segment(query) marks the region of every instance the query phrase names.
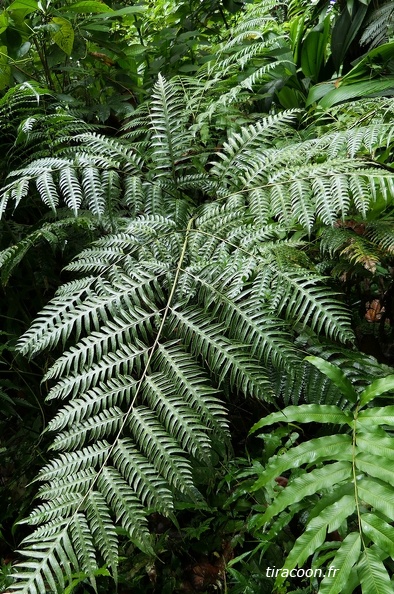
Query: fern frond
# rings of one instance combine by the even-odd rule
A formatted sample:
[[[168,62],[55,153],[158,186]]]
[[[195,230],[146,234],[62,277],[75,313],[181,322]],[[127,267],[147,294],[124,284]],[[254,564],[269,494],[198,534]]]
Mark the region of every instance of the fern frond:
[[[119,168],[122,163],[125,173],[133,175],[137,174],[141,172],[142,160],[140,156],[136,154],[132,147],[128,144],[119,139],[111,138],[95,133],[87,133],[76,136],[74,140],[78,142],[87,151],[89,155],[105,157],[110,159],[114,169]]]
[[[164,382],[161,373],[154,377],[148,375],[144,383],[143,396],[151,409],[155,411],[160,421],[170,434],[172,434],[181,445],[183,449],[198,459],[204,460],[209,464],[211,445],[210,441],[203,426],[199,421],[199,415],[185,402],[181,402],[178,395],[173,393],[173,386],[171,381]]]
[[[389,1],[378,7],[373,11],[361,36],[360,43],[366,45],[368,44],[370,49],[381,45],[386,39],[392,20],[394,12],[394,3]]]
[[[22,353],[32,355],[42,349],[55,344],[60,340],[64,342],[74,330],[78,339],[83,330],[90,332],[91,327],[95,330],[99,329],[100,320],[106,322],[109,314],[115,316],[121,308],[122,303],[128,305],[131,294],[137,297],[137,302],[149,302],[150,284],[157,285],[155,276],[144,273],[136,280],[113,269],[111,275],[116,287],[115,292],[109,283],[99,277],[87,291],[84,287],[66,298],[56,297],[51,301],[38,318],[36,325],[22,337],[18,347]],[[54,326],[50,328],[54,321]]]
[[[180,95],[174,83],[167,82],[160,74],[153,90],[151,106],[150,107],[150,117],[152,128],[152,145],[153,147],[152,158],[158,176],[166,176],[170,175],[175,183],[179,171],[182,171],[182,163],[184,160],[184,154],[190,146],[191,136],[186,130],[185,112]]]
[[[382,439],[382,445],[386,442],[391,450],[393,440],[380,425],[393,425],[392,406],[380,409],[379,415],[366,405],[374,398],[394,388],[394,376],[389,376],[375,381],[359,393],[340,369],[316,357],[308,357],[309,361],[332,380],[345,396],[351,392],[355,407],[353,411],[341,411],[338,406],[308,405],[287,408],[262,419],[252,428],[252,432],[284,419],[288,422],[314,422],[320,414],[324,423],[331,422],[344,426],[340,434],[311,440],[291,448],[282,455],[272,456],[267,465],[254,484],[253,489],[258,490],[267,484],[268,505],[261,517],[255,519],[254,526],[261,527],[265,522],[269,522],[296,501],[304,500],[303,507],[308,510],[305,531],[297,538],[284,564],[284,569],[290,570],[305,563],[310,556],[320,551],[328,531],[337,530],[344,521],[358,527],[357,531],[349,533],[340,545],[332,562],[337,571],[334,576],[327,572],[318,591],[339,593],[348,585],[351,568],[356,565],[358,571],[364,574],[363,580],[368,583],[375,578],[381,582],[383,592],[389,592],[389,578],[384,565],[370,569],[370,574],[366,575],[365,554],[377,547],[389,548],[386,527],[386,519],[394,517],[394,508],[392,504],[394,480],[389,461],[381,460],[363,449],[362,440],[358,446],[358,436],[365,439],[366,432],[376,440]],[[275,497],[271,485],[278,473],[290,468],[296,468],[285,488]],[[278,587],[283,583],[286,574],[282,573],[275,579]],[[374,513],[360,505],[361,501],[370,506]],[[314,506],[310,511],[310,497],[313,497]],[[383,550],[381,560],[389,555]],[[375,526],[370,525],[371,516],[377,519],[372,521]],[[331,481],[329,477],[334,475],[335,479]],[[360,549],[363,541],[363,553]]]
[[[79,393],[83,393],[110,378],[114,375],[131,375],[134,371],[138,373],[140,371],[147,359],[148,347],[141,344],[139,347],[123,344],[121,348],[102,356],[102,358],[87,371],[82,371],[79,373],[71,373],[60,380],[50,391],[47,397],[50,400],[56,398],[66,398],[69,394],[73,397]]]
[[[42,468],[36,480],[45,481],[49,481],[72,475],[78,470],[93,468],[97,465],[102,465],[109,451],[110,447],[109,442],[103,441],[90,446],[76,452],[61,454],[58,459],[54,459]]]
[[[72,426],[81,422],[85,419],[97,414],[101,411],[113,406],[120,406],[122,403],[131,401],[132,397],[135,393],[136,384],[136,380],[127,376],[117,378],[108,379],[106,383],[93,388],[63,407],[48,424],[47,431],[56,431],[62,429],[67,425]]]
[[[267,305],[272,312],[284,312],[286,319],[291,319],[295,325],[301,321],[304,325],[308,324],[316,332],[324,331],[328,336],[339,339],[344,342],[353,340],[353,334],[351,328],[350,317],[347,309],[335,300],[335,294],[330,290],[318,284],[324,279],[308,270],[300,272],[285,267],[274,270],[269,268],[259,273],[258,281],[254,290],[257,298],[267,297]]]
[[[263,150],[272,146],[272,138],[292,133],[291,124],[294,122],[298,112],[295,110],[291,110],[274,116],[270,116],[255,124],[243,127],[239,133],[234,132],[223,145],[223,150],[218,155],[221,160],[216,162],[211,169],[211,174],[217,177],[220,184],[226,180],[227,184],[236,181],[239,176],[239,168],[249,169],[250,164],[250,160],[256,149]]]
[[[210,427],[218,435],[225,433],[226,436],[228,430],[226,418],[226,410],[216,396],[218,392],[211,386],[203,369],[194,362],[179,346],[176,342],[168,343],[158,345],[158,354],[153,360],[154,364],[158,367],[165,377],[169,377],[176,387],[180,394],[191,407],[199,413],[201,419],[205,426]]]
[[[90,166],[91,167],[85,167],[82,171],[82,186],[85,198],[88,203],[88,207],[91,212],[99,217],[105,212],[105,203],[101,177],[98,169]]]
[[[94,332],[80,341],[77,347],[72,347],[69,352],[64,353],[47,372],[44,377],[43,381],[56,378],[60,376],[68,376],[72,368],[74,370],[91,368],[93,361],[99,361],[112,350],[119,348],[124,344],[131,344],[140,338],[143,340],[148,340],[148,336],[153,332],[152,323],[154,317],[157,316],[157,311],[149,312],[137,308],[134,310],[130,310],[108,322],[99,332]]]
[[[348,397],[319,370],[299,361],[299,349],[312,353],[321,348],[329,362],[337,356],[343,369],[353,367],[350,377],[357,395],[368,376],[379,373],[368,358],[361,361],[340,350],[332,341],[351,342],[353,337],[348,309],[308,257],[306,236],[329,225],[332,240],[322,238],[330,255],[343,250],[346,217],[367,217],[368,211],[390,201],[394,186],[393,173],[373,161],[373,151],[387,148],[387,134],[374,119],[370,127],[355,126],[354,139],[341,131],[302,141],[303,130],[294,131],[295,111],[241,126],[237,122],[225,142],[211,158],[195,147],[199,114],[202,88],[215,94],[215,84],[204,86],[203,77],[196,84],[159,77],[148,110],[129,125],[130,135],[114,139],[87,132],[58,147],[54,156],[37,159],[10,175],[0,200],[21,200],[34,182],[48,207],[56,209],[59,190],[69,207],[80,217],[80,207],[90,207],[90,228],[100,229],[103,237],[85,249],[65,269],[81,276],[61,287],[18,343],[17,351],[33,357],[45,349],[58,349],[43,379],[50,384],[48,398],[63,400],[47,430],[54,432],[52,450],[61,450],[40,472],[39,502],[28,523],[44,523],[24,542],[31,560],[21,567],[19,591],[36,594],[46,587],[67,588],[75,570],[94,578],[99,563],[107,563],[116,578],[118,533],[123,532],[148,555],[155,554],[145,518],[154,510],[173,518],[175,497],[205,505],[192,477],[196,463],[209,468],[216,452],[225,457],[230,439],[222,396],[232,399],[236,393],[261,399],[307,400],[312,403],[296,421],[343,423],[343,432],[327,440],[287,447],[286,453],[270,461],[265,476],[276,478],[282,471],[291,473],[289,484],[255,522],[256,530],[272,519],[272,534],[309,503],[305,535],[298,541],[289,565],[305,561],[324,541],[327,531],[352,517],[354,508],[348,491],[332,491],[332,480],[344,488],[357,479],[367,504],[388,515],[392,472],[375,447],[376,462],[366,456],[366,426],[391,423],[392,411],[366,408],[354,419]],[[391,230],[374,222],[364,222],[363,242],[376,243],[376,252],[392,250]],[[230,69],[260,56],[261,47],[238,53],[236,37],[220,55]],[[352,446],[357,462],[349,454],[348,425],[357,422],[357,440]],[[389,432],[382,428],[385,435],[374,435],[385,453],[392,456]],[[338,562],[345,566],[348,541],[338,545]],[[274,66],[264,55],[254,77]],[[379,546],[379,527],[369,527],[369,539]],[[19,253],[11,250],[3,255],[4,269]],[[238,102],[235,91],[224,81],[222,89]],[[240,23],[239,40],[251,29]],[[26,121],[25,134],[34,129],[35,121]],[[50,238],[51,229],[43,226],[39,231]],[[373,496],[371,484],[384,486]],[[252,18],[270,20],[264,12]],[[267,502],[274,492],[269,484]]]
[[[50,171],[46,171],[39,176],[36,181],[37,188],[42,198],[44,203],[48,206],[55,212],[57,207],[59,203],[59,199],[53,177]]]
[[[369,222],[366,228],[366,234],[369,239],[381,249],[390,254],[394,253],[394,221],[390,220],[383,220],[377,221]]]
[[[125,413],[120,409],[116,407],[110,407],[97,414],[91,416],[86,420],[78,424],[73,425],[72,429],[58,433],[55,438],[51,446],[52,450],[68,450],[78,448],[83,446],[87,440],[92,441],[96,441],[106,436],[110,437],[118,432],[125,418]]]
[[[37,498],[44,499],[54,499],[65,494],[69,494],[76,491],[77,492],[85,494],[91,486],[97,474],[92,468],[87,468],[71,475],[65,480],[53,480],[47,483],[40,488],[37,494]]]
[[[43,534],[41,529],[38,538],[41,540],[36,544],[27,544],[26,550],[20,551],[22,555],[28,556],[30,560],[26,561],[22,560],[18,564],[15,576],[24,582],[10,585],[9,588],[21,594],[38,594],[46,591],[45,579],[53,589],[54,592],[58,592],[60,588],[64,590],[65,586],[64,573],[70,582],[72,581],[72,569],[76,570],[79,566],[75,552],[70,538],[65,527],[60,523],[61,530],[57,530],[51,534]]]
[[[134,408],[129,420],[129,426],[135,441],[156,469],[168,482],[173,487],[186,494],[193,500],[201,500],[201,496],[195,487],[193,483],[190,463],[182,456],[183,452],[174,438],[167,433],[152,411],[145,407]]]

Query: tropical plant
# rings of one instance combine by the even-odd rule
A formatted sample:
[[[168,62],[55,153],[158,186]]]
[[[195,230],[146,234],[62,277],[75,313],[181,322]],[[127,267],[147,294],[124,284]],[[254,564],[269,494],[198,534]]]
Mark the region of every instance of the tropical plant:
[[[391,84],[391,42],[374,48],[350,68],[350,52],[361,47],[360,36],[373,5],[367,2],[247,2],[147,2],[122,9],[113,3],[87,2],[46,4],[16,0],[0,14],[0,86],[21,81],[0,99],[1,144],[0,241],[2,345],[1,418],[0,496],[7,501],[0,514],[0,555],[8,563],[15,533],[25,538],[11,577],[6,563],[2,587],[29,594],[104,589],[109,576],[142,592],[211,589],[226,580],[230,592],[272,591],[274,580],[261,573],[286,559],[322,564],[336,554],[326,530],[332,527],[328,497],[318,481],[337,462],[348,505],[336,534],[339,560],[358,528],[347,490],[355,471],[357,488],[373,482],[386,488],[380,504],[391,512],[384,517],[378,507],[358,510],[363,522],[389,522],[392,516],[385,460],[377,459],[376,479],[363,454],[331,448],[332,441],[359,448],[363,438],[376,434],[381,446],[391,437],[388,429],[354,421],[372,409],[365,399],[390,369],[357,351],[368,332],[386,346],[377,355],[387,362],[393,339],[393,168],[392,99],[351,100],[360,96],[386,92]],[[298,415],[335,409],[340,430],[334,439],[323,423],[315,423],[306,438],[290,423],[264,435],[264,452],[245,436],[256,418],[282,409]],[[365,560],[388,588],[382,567],[392,567],[377,539],[362,526],[365,552],[355,559],[347,591],[357,587],[356,570],[364,590],[371,586]],[[271,486],[263,490],[258,479],[282,458],[268,460],[279,447],[290,464],[282,477],[284,508],[274,516],[267,536],[260,522],[276,499]],[[311,502],[327,521],[302,555],[297,552],[318,520],[307,515]],[[301,487],[295,508],[285,498],[299,486],[297,475],[314,479],[309,496]],[[278,591],[310,594],[318,584],[277,583]],[[302,460],[319,443],[325,450],[311,471]],[[16,533],[12,523],[26,514],[34,494],[40,502]],[[334,56],[339,29],[346,33],[343,52]],[[15,458],[18,475],[9,480],[7,467]],[[324,357],[317,367],[304,360],[305,355]],[[48,394],[48,407],[41,407],[40,390]],[[37,474],[42,485],[24,486]],[[342,569],[332,588],[345,583]],[[390,404],[382,397],[375,406]]]
[[[391,405],[381,406],[380,395],[394,389],[394,375],[378,379],[361,391],[357,391],[342,371],[328,362],[316,357],[307,357],[308,361],[331,379],[341,391],[348,404],[344,410],[336,405],[310,404],[288,407],[267,416],[253,426],[252,433],[276,423],[316,423],[339,427],[338,431],[293,445],[271,457],[250,490],[255,491],[265,488],[267,495],[266,511],[250,519],[255,533],[260,531],[266,548],[275,536],[295,514],[301,515],[304,531],[296,540],[276,578],[275,586],[278,590],[296,567],[302,568],[312,555],[312,569],[333,567],[336,571],[322,571],[324,577],[319,586],[319,594],[351,592],[361,583],[362,592],[392,592],[392,561],[394,557],[394,531],[391,525],[394,517],[394,509],[392,503],[394,482],[391,469],[394,447],[392,434],[393,410]],[[289,477],[283,482],[284,488],[277,494],[273,488],[276,479],[289,471]],[[335,531],[339,538],[333,538]]]
[[[101,566],[105,563],[116,580],[118,560],[118,524],[136,546],[151,556],[156,551],[145,520],[155,510],[175,520],[174,502],[182,500],[203,506],[203,498],[193,482],[193,468],[213,465],[218,456],[225,457],[230,444],[223,396],[230,405],[235,393],[270,403],[291,390],[294,401],[316,391],[322,376],[312,374],[307,381],[299,345],[307,350],[335,348],[335,341],[348,346],[354,340],[349,311],[316,268],[305,239],[323,225],[332,225],[358,213],[364,217],[386,203],[394,182],[393,174],[371,158],[357,157],[387,144],[387,126],[360,125],[352,136],[347,130],[323,135],[303,141],[296,129],[297,111],[271,116],[233,132],[207,168],[205,155],[188,126],[193,113],[185,102],[181,80],[168,82],[159,76],[150,105],[123,138],[114,139],[93,133],[73,134],[56,148],[56,156],[34,159],[34,151],[25,167],[11,173],[2,192],[2,204],[17,197],[21,205],[33,182],[45,205],[56,211],[60,197],[77,216],[80,208],[89,208],[102,230],[102,237],[65,267],[67,272],[79,275],[62,286],[18,343],[19,353],[33,357],[47,349],[54,349],[55,359],[49,356],[44,381],[49,388],[48,400],[67,400],[47,426],[54,435],[51,449],[61,452],[41,469],[38,496],[42,501],[26,521],[38,526],[24,541],[26,561],[19,561],[13,590],[28,593],[63,589],[79,571],[94,584]],[[3,253],[3,260],[11,268],[14,254],[23,255],[24,244]],[[343,398],[338,388],[331,397],[336,404]]]

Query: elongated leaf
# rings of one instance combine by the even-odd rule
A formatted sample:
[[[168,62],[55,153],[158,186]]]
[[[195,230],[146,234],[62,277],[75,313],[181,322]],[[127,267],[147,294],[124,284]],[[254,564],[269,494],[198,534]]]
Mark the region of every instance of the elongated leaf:
[[[328,109],[334,105],[353,99],[368,96],[387,91],[392,89],[394,85],[394,77],[386,77],[383,79],[373,80],[346,85],[341,86],[328,92],[318,104],[323,108]]]
[[[304,359],[311,363],[334,382],[334,383],[348,400],[354,403],[357,401],[357,394],[351,383],[340,368],[337,367],[321,358],[313,356],[309,356]]]
[[[77,14],[90,13],[98,13],[109,12],[112,10],[109,6],[102,2],[95,0],[83,0],[73,4],[62,7],[59,10],[66,12],[70,11]]]
[[[387,552],[387,554],[394,558],[394,527],[387,523],[387,522],[376,515],[371,513],[366,513],[361,516],[362,530],[378,547]]]
[[[394,439],[388,436],[386,432],[379,427],[373,425],[370,431],[357,431],[357,438],[356,442],[358,451],[364,451],[368,453],[383,457],[390,460],[394,460]]]
[[[368,7],[362,3],[358,4],[352,1],[352,8],[355,10],[350,13],[347,7],[341,10],[339,17],[337,18],[331,34],[331,46],[332,56],[336,70],[339,71],[350,45],[357,33],[364,19]]]
[[[389,518],[394,519],[394,490],[392,487],[368,478],[365,478],[357,483],[358,496],[368,504],[375,508]]]
[[[378,379],[373,382],[361,393],[360,398],[361,404],[364,405],[371,401],[374,398],[386,392],[394,389],[394,374],[386,377]]]
[[[301,67],[303,74],[317,81],[319,73],[324,63],[325,52],[330,30],[330,24],[329,19],[326,18],[322,24],[308,33],[303,44],[301,52]]]
[[[368,425],[394,425],[394,406],[390,405],[392,406],[370,408],[360,411],[358,415],[358,422]]]
[[[359,558],[361,546],[361,539],[359,533],[353,532],[347,535],[334,558],[332,562],[333,571],[326,575],[321,584],[319,590],[319,594],[340,594],[347,581],[352,568],[357,562]]]
[[[319,516],[314,518],[309,522],[305,531],[296,541],[283,566],[283,569],[288,569],[289,571],[297,566],[302,567],[307,559],[311,555],[322,545],[326,538],[326,534],[332,521],[333,517],[338,519],[339,524],[354,512],[355,506],[354,495],[346,495],[325,509]],[[278,578],[277,583],[282,583],[285,578],[282,579]]]
[[[258,479],[253,485],[251,490],[256,491],[288,470],[296,468],[304,464],[311,463],[316,463],[322,459],[339,460],[352,460],[352,438],[348,435],[333,435],[311,440],[270,459],[265,469]]]
[[[358,565],[358,570],[363,594],[392,594],[393,590],[393,585],[384,565],[377,555],[375,551],[367,548],[363,553],[360,561]]]
[[[387,460],[381,456],[373,455],[365,452],[361,452],[356,456],[355,461],[356,467],[363,472],[372,476],[380,479],[394,486],[394,466],[391,460]]]
[[[316,469],[308,473],[304,473],[288,483],[286,487],[271,504],[261,518],[262,523],[267,522],[282,511],[288,506],[318,492],[342,481],[351,479],[351,475],[352,465],[347,462],[337,462],[339,463],[328,464],[321,468]]]
[[[142,13],[147,10],[148,6],[139,5],[134,6],[128,6],[122,9],[114,10],[110,9],[110,12],[100,14],[97,18],[100,20],[104,17],[113,18],[119,16],[125,16],[131,14],[137,14]]]
[[[278,422],[287,423],[297,422],[306,423],[310,422],[340,424],[351,424],[353,420],[351,416],[347,414],[334,405],[305,404],[305,405],[287,407],[281,411],[273,413],[263,418],[252,427],[249,433],[252,434],[264,427]]]

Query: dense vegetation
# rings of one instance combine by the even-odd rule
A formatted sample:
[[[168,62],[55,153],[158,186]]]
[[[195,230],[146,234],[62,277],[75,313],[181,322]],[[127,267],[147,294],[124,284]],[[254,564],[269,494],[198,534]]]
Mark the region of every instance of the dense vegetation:
[[[143,0],[136,2],[6,0],[0,14],[0,215],[0,364],[0,592],[35,594],[225,592],[231,594],[392,593],[394,558],[394,374],[394,199],[393,2],[364,0],[330,1]]]

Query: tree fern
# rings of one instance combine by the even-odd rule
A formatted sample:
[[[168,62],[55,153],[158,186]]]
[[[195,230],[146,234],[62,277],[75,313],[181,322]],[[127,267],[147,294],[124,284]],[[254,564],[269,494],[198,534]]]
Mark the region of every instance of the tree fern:
[[[191,116],[179,84],[158,79],[149,113],[137,133],[152,142],[143,157],[128,136],[114,139],[90,133],[74,136],[53,156],[35,160],[10,176],[1,198],[22,200],[34,182],[48,207],[57,208],[56,195],[80,218],[80,208],[88,208],[101,236],[66,266],[66,272],[78,277],[61,286],[18,343],[18,352],[31,358],[50,348],[53,352],[44,378],[50,400],[59,400],[59,408],[47,429],[54,434],[51,450],[59,453],[40,472],[39,505],[26,522],[39,526],[24,542],[27,560],[18,565],[14,590],[31,594],[56,586],[60,592],[74,572],[83,571],[93,583],[99,566],[106,562],[115,578],[119,526],[145,554],[155,554],[146,518],[152,510],[174,518],[174,500],[180,497],[204,505],[193,479],[194,465],[212,466],[215,451],[224,457],[230,447],[224,400],[231,401],[236,394],[261,400],[288,399],[292,385],[297,398],[317,399],[316,386],[332,399],[336,420],[345,419],[346,397],[333,393],[320,373],[312,376],[301,359],[299,347],[310,352],[316,344],[328,350],[353,343],[351,319],[341,296],[331,287],[331,281],[319,273],[305,246],[305,239],[324,225],[340,230],[338,221],[354,215],[364,216],[391,196],[394,175],[372,159],[365,162],[365,150],[384,141],[375,134],[361,134],[353,156],[348,156],[348,136],[338,133],[338,152],[332,157],[328,137],[301,139],[295,111],[265,118],[231,133],[223,146],[210,157],[210,165],[188,126]],[[299,480],[293,496],[302,508],[303,498],[329,488],[334,479],[345,483],[353,466],[344,449],[332,466],[317,468],[304,488]],[[371,225],[371,239],[391,247],[389,230]],[[15,256],[12,248],[3,256],[5,264]]]
[[[19,343],[19,351],[32,355],[48,347],[66,343],[72,337],[76,344],[66,349],[48,371],[44,380],[54,383],[47,397],[61,399],[71,397],[47,428],[56,432],[52,449],[67,451],[44,468],[39,478],[50,483],[39,492],[45,501],[30,518],[30,522],[46,522],[52,532],[54,518],[64,517],[65,524],[59,525],[58,539],[50,540],[47,552],[49,565],[36,566],[20,591],[34,591],[42,574],[49,571],[52,557],[62,554],[60,548],[65,529],[70,533],[74,554],[82,556],[83,570],[93,578],[96,566],[91,553],[93,542],[86,531],[93,514],[89,507],[89,496],[93,491],[106,501],[110,516],[116,516],[131,538],[145,551],[151,550],[144,520],[144,505],[162,500],[159,510],[170,515],[172,493],[180,491],[192,499],[201,498],[192,483],[191,467],[184,454],[210,465],[211,439],[226,441],[226,427],[223,407],[216,395],[219,389],[229,396],[234,389],[258,398],[271,399],[273,395],[267,369],[285,366],[284,356],[298,360],[285,325],[270,311],[269,300],[260,292],[247,304],[254,291],[252,279],[260,286],[259,261],[255,259],[249,276],[243,277],[244,289],[234,297],[231,280],[238,270],[231,263],[243,262],[245,250],[226,240],[226,231],[233,234],[233,227],[228,228],[218,219],[214,233],[202,232],[203,242],[194,241],[199,231],[199,219],[191,220],[187,230],[178,229],[171,220],[147,217],[131,223],[122,234],[104,238],[74,261],[76,268],[84,271],[86,282],[68,283],[48,305]],[[321,302],[320,316],[328,320],[329,298],[338,315],[341,307],[329,293],[303,290],[293,303],[299,320],[310,321],[309,306],[315,307]],[[207,266],[204,242],[213,240],[226,246],[226,270],[220,258]],[[342,332],[344,339],[350,337],[348,321],[337,317],[329,322],[329,332]],[[217,322],[203,311],[212,302],[224,303],[223,322]],[[162,258],[169,263],[159,275],[149,272]],[[108,260],[108,246],[117,246],[115,264]],[[104,559],[113,558],[113,544],[109,549],[100,549]],[[161,252],[161,243],[172,239],[172,249]],[[121,443],[129,444],[123,451],[123,463],[117,453]],[[200,224],[205,229],[209,218],[205,212]],[[292,319],[293,308],[279,310]],[[240,207],[230,201],[228,213]],[[168,293],[177,298],[176,302],[169,301]],[[274,330],[280,323],[283,331]]]

